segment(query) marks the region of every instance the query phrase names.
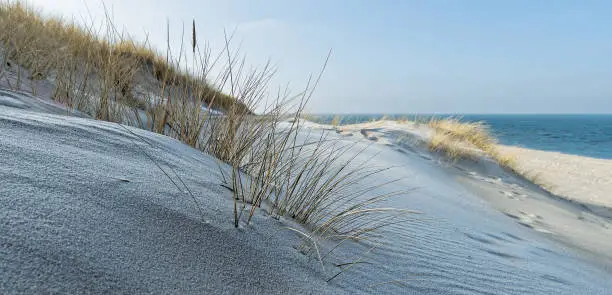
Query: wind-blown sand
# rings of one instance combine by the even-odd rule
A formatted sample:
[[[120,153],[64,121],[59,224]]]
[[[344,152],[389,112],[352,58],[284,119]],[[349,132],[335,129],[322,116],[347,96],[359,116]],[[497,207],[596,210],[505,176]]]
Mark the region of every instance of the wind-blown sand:
[[[587,252],[595,260],[605,260],[607,265],[612,262],[612,178],[612,161],[508,146],[499,146],[500,152],[515,155],[516,168],[521,175],[517,175],[501,168],[482,152],[478,160],[445,161],[443,156],[427,152],[426,139],[434,133],[424,124],[417,124],[413,122],[378,121],[339,127],[338,132],[345,135],[360,133],[368,140],[389,146],[393,146],[392,142],[437,161],[455,175],[458,181],[475,194],[490,202],[492,206],[513,219],[519,224],[542,233],[555,240],[575,246]],[[537,184],[523,177],[535,180]],[[323,126],[312,125],[317,129]]]
[[[352,243],[341,249],[322,269],[317,260],[296,250],[302,239],[284,226],[299,227],[290,220],[275,220],[258,211],[252,225],[233,228],[231,192],[222,187],[217,160],[167,137],[127,127],[148,143],[143,142],[117,124],[54,114],[35,108],[36,100],[24,94],[13,94],[6,104],[0,101],[0,293],[57,293],[80,294],[88,293],[139,294],[265,293],[270,294],[302,293],[317,294],[357,293],[458,294],[474,293],[489,294],[606,294],[612,287],[611,270],[584,257],[573,244],[560,243],[534,230],[540,226],[534,221],[525,225],[496,208],[503,203],[484,202],[482,196],[516,202],[500,193],[531,193],[535,190],[527,185],[506,183],[485,173],[471,171],[464,167],[448,165],[406,139],[407,134],[391,128],[375,127],[363,131],[331,133],[330,137],[363,147],[371,145],[359,158],[366,159],[377,153],[376,165],[398,167],[380,175],[372,182],[401,177],[390,189],[415,189],[412,193],[389,201],[388,206],[418,210],[425,213],[410,222],[389,228],[382,233],[386,242],[367,255],[364,261],[330,282],[325,281],[340,270],[334,264],[355,260],[371,248],[371,244]],[[146,155],[151,156],[174,177],[180,176],[202,206],[202,215],[188,194],[177,189]],[[595,228],[587,211],[577,211],[587,217],[575,220]],[[330,127],[311,124],[307,128],[314,133]],[[426,130],[416,127],[409,134],[426,135]],[[581,210],[569,204],[571,210]]]
[[[587,204],[612,208],[612,160],[591,158],[554,152],[534,150],[517,147],[503,146],[501,151],[515,155],[517,159],[517,168],[523,173],[536,177],[537,181],[543,185],[554,194],[575,201]]]
[[[66,117],[9,110],[0,106],[0,221],[0,293],[30,294],[45,293],[81,294],[90,293],[134,294],[143,293],[170,294],[235,293],[247,290],[254,293],[319,292],[336,292],[338,288],[326,284],[317,273],[320,269],[317,262],[292,249],[300,241],[296,236],[280,229],[277,221],[268,218],[257,219],[252,228],[235,230],[232,224],[232,203],[227,190],[219,185],[217,164],[213,158],[167,137],[135,129],[131,130],[151,143],[151,147],[141,142],[116,124]],[[144,150],[168,170],[170,166],[189,186],[203,207],[204,220],[189,196],[177,189],[143,152]]]
[[[501,152],[515,157],[518,172],[535,181],[555,195],[574,201],[608,208],[612,208],[612,160],[591,158],[554,152],[535,150],[512,146],[498,145]],[[432,132],[424,125],[419,125],[412,122],[400,123],[393,121],[378,121],[376,122],[342,126],[341,130],[352,131],[358,130],[365,137],[372,140],[388,140],[408,139],[417,145],[419,140],[424,141]],[[387,133],[396,132],[392,138],[376,136],[376,131],[383,131]]]

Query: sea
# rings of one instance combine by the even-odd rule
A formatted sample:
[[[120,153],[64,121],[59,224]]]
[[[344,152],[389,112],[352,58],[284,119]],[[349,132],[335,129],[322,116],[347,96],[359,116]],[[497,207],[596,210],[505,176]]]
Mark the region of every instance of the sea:
[[[317,122],[329,124],[337,116],[341,119],[340,124],[350,124],[366,122],[383,118],[394,119],[402,119],[426,121],[432,118],[455,118],[467,122],[482,122],[488,126],[491,132],[501,144],[516,146],[532,149],[558,152],[595,158],[612,159],[612,114],[590,114],[586,115],[580,114],[548,114],[544,115],[534,114],[467,114],[463,115],[453,114],[420,115],[412,114],[343,114],[339,115],[333,114],[321,114],[315,116]]]

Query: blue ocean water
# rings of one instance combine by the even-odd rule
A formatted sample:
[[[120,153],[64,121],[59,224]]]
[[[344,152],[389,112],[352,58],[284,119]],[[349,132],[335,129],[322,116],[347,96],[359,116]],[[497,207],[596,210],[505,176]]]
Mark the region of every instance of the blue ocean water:
[[[491,132],[495,135],[502,144],[518,146],[533,149],[559,152],[597,158],[612,159],[612,115],[533,115],[435,115],[436,118],[453,117],[458,118],[463,121],[476,122],[481,121],[490,127]],[[382,118],[382,114],[355,114],[353,115],[341,115],[342,119],[341,124],[359,123]],[[427,115],[386,115],[393,119],[401,119],[401,118],[426,120],[435,116]],[[320,122],[329,123],[333,119],[334,115],[317,115]]]

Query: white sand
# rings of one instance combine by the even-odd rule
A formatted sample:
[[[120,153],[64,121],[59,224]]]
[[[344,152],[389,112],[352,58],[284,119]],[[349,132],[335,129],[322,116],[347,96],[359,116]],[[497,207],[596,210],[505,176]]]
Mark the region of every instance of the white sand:
[[[598,159],[554,152],[534,150],[511,146],[499,146],[501,152],[510,154],[516,157],[519,172],[530,178],[535,178],[536,182],[554,194],[567,199],[587,204],[606,207],[612,209],[612,160]],[[382,140],[391,141],[406,141],[414,145],[422,145],[433,132],[424,125],[419,125],[412,122],[402,123],[394,121],[378,121],[374,122],[342,126],[337,129],[353,134],[358,131],[372,140],[377,139],[376,132]]]
[[[612,288],[609,271],[586,260],[573,248],[552,241],[494,209],[477,197],[482,189],[467,190],[457,177],[466,175],[441,164],[433,155],[398,141],[399,131],[375,127],[351,135],[347,132],[329,135],[347,142],[357,142],[357,149],[374,144],[357,158],[364,160],[377,153],[375,165],[398,167],[372,179],[372,183],[384,182],[391,178],[401,178],[391,189],[417,189],[412,193],[389,201],[388,206],[418,210],[426,214],[408,223],[398,225],[383,231],[386,242],[365,257],[364,261],[330,282],[325,281],[341,269],[333,264],[354,261],[372,247],[371,243],[345,245],[326,261],[324,271],[314,257],[301,254],[296,248],[302,240],[283,226],[299,226],[288,220],[275,220],[258,211],[251,226],[233,227],[231,193],[222,187],[216,161],[211,157],[167,137],[136,129],[130,129],[149,143],[142,143],[116,124],[50,114],[29,97],[14,94],[11,100],[12,106],[0,105],[0,294],[66,293],[71,294],[101,293],[124,294],[160,293],[166,294],[239,293],[274,294],[300,293],[313,294],[363,293],[414,294],[464,294],[468,293],[519,294],[604,294]],[[188,195],[176,188],[146,155],[147,154],[182,178],[204,209],[201,216]],[[402,137],[421,136],[420,126]],[[15,99],[28,108],[15,108]],[[474,177],[474,183],[485,182]]]
[[[565,198],[583,203],[607,207],[612,209],[612,160],[590,158],[580,156],[564,154],[557,152],[541,151],[509,146],[502,146],[502,151],[515,155],[517,159],[518,169],[523,173],[537,177],[538,181],[554,194]]]
[[[233,229],[230,193],[220,185],[216,161],[211,157],[169,138],[135,129],[131,130],[151,142],[152,146],[134,140],[133,136],[115,124],[67,117],[16,111],[0,106],[0,288],[2,294],[38,294],[42,293],[85,294],[90,293],[135,294],[150,293],[169,294],[238,293],[248,290],[253,293],[333,293],[343,291],[334,285],[326,284],[317,261],[296,251],[293,247],[300,243],[296,235],[281,229],[278,222],[269,218],[257,218],[251,228]],[[185,181],[203,206],[204,216],[200,215],[190,197],[177,189],[145,155],[141,147],[170,172],[170,166]]]
[[[537,185],[503,169],[482,153],[479,161],[466,160],[455,162],[445,161],[441,155],[429,153],[426,146],[427,138],[434,133],[425,125],[420,125],[413,122],[401,123],[394,121],[380,121],[342,126],[338,128],[340,134],[355,136],[360,133],[363,139],[387,145],[391,141],[423,157],[437,161],[442,167],[458,169],[450,169],[460,183],[466,186],[470,191],[488,201],[492,206],[513,219],[519,224],[544,234],[548,237],[576,247],[583,251],[588,252],[592,259],[604,261],[607,269],[612,262],[612,184],[612,161],[514,147],[500,146],[501,151],[516,156],[518,170],[529,178],[535,177]]]

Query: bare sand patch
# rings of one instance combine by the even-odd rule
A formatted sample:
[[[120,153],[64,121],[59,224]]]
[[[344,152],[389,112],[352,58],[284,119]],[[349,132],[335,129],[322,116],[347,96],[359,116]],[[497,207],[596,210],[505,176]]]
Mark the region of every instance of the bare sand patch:
[[[553,194],[572,200],[594,205],[612,208],[612,160],[591,158],[554,152],[534,150],[519,147],[501,146],[500,149],[505,152],[514,154],[516,158],[516,168],[519,173],[530,176],[534,181],[543,186]]]

